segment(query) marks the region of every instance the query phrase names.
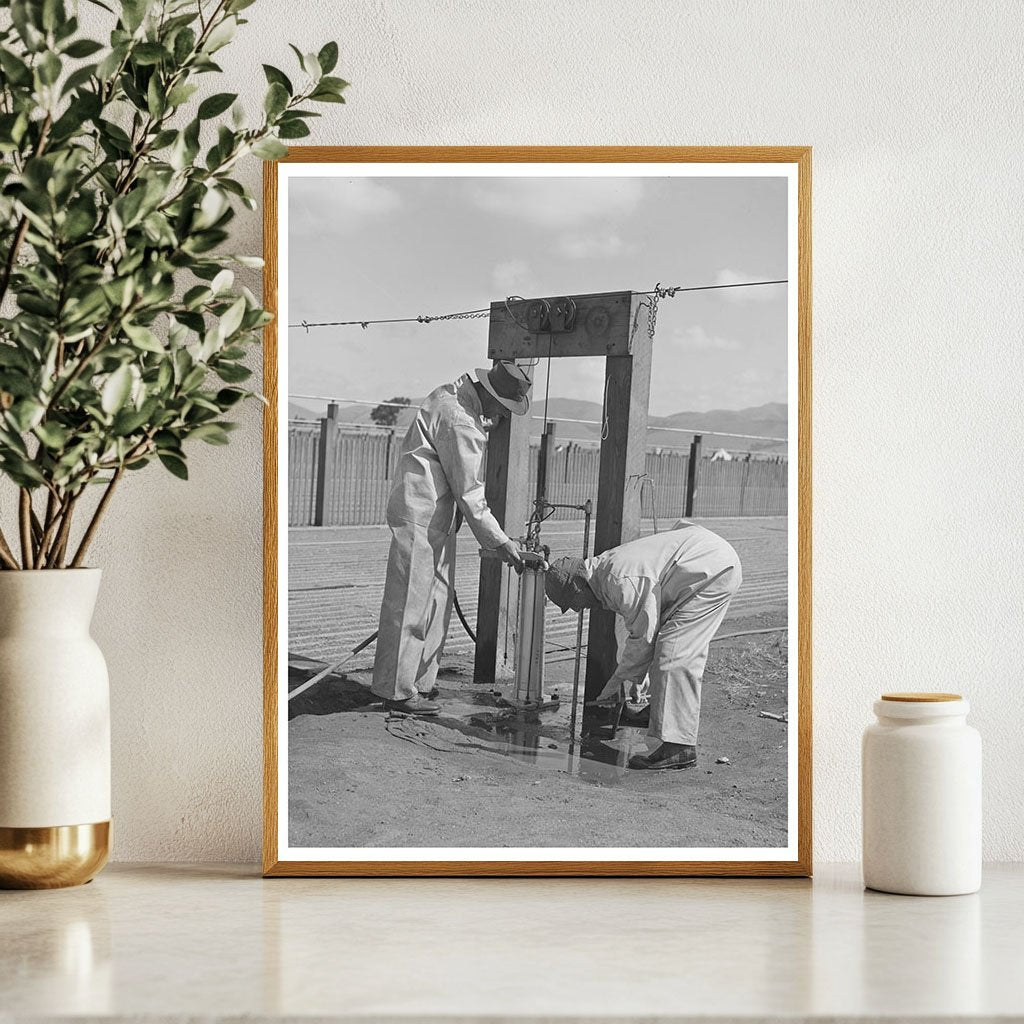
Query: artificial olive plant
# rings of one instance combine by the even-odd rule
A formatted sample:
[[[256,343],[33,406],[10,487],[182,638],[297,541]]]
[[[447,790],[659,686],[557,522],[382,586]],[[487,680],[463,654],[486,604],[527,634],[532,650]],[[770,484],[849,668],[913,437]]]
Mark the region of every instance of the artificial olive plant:
[[[257,117],[232,94],[206,88],[221,70],[214,59],[245,23],[242,14],[255,0],[91,0],[111,28],[106,42],[85,36],[65,0],[0,0],[0,470],[12,486],[17,510],[17,555],[0,524],[0,565],[6,569],[80,567],[123,474],[157,460],[176,477],[187,478],[187,441],[228,444],[232,406],[251,395],[244,357],[270,317],[250,291],[235,285],[232,266],[259,267],[260,258],[223,252],[237,207],[255,209],[256,201],[237,176],[239,162],[251,157],[274,160],[288,152],[282,141],[309,135],[310,105],[341,102],[346,83],[333,75],[339,52],[333,41],[311,55],[296,49],[299,70],[293,77],[264,64],[267,88]],[[72,543],[71,523],[81,502],[84,527]],[[99,486],[99,501],[82,498],[92,486]]]

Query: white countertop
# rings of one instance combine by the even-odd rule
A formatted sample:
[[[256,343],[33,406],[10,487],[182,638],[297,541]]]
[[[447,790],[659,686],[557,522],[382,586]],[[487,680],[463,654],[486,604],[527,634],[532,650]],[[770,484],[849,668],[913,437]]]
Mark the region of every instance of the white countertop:
[[[1024,1016],[1024,865],[989,865],[981,894],[948,898],[910,898],[863,891],[857,865],[821,865],[814,880],[674,880],[260,879],[256,867],[224,865],[114,865],[89,886],[68,890],[0,893],[0,1022],[73,1014],[161,1020],[294,1017],[415,1018],[530,1017],[648,1019],[879,1017],[915,1020],[937,1016]]]

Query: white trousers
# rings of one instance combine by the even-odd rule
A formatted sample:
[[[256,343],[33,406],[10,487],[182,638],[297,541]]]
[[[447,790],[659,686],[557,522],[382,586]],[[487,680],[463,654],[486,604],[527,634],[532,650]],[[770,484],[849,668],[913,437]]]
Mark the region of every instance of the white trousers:
[[[659,630],[652,662],[649,670],[650,688],[650,724],[647,736],[665,742],[696,745],[699,724],[702,680],[711,641],[722,622],[732,598],[742,582],[740,566],[735,566],[675,610]]]
[[[414,523],[392,521],[392,535],[375,652],[372,691],[384,699],[403,700],[422,692],[429,692],[436,680],[453,607],[456,533]]]

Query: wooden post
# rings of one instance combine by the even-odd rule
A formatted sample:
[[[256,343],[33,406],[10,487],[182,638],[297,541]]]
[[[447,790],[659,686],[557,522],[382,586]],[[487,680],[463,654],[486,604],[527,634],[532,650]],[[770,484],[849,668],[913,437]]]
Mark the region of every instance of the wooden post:
[[[334,403],[328,403],[327,416],[320,419],[320,432],[318,442],[316,470],[316,486],[313,515],[313,526],[325,526],[325,511],[326,497],[329,492],[328,485],[328,453],[336,433],[338,406]]]
[[[490,509],[509,536],[515,538],[521,536],[527,518],[530,418],[528,414],[503,419],[488,436],[485,482],[485,494]],[[497,559],[481,559],[476,635],[474,682],[494,686],[500,639],[503,643],[507,624],[510,638],[512,630],[508,618],[515,611],[506,607],[506,590],[504,583],[508,569]]]
[[[699,476],[700,463],[702,456],[702,435],[695,433],[691,442],[687,476],[684,510],[684,515],[687,519],[693,516],[694,502]]]
[[[651,370],[652,343],[645,330],[635,332],[631,356],[608,356],[606,366],[604,418],[606,423],[602,439],[593,551],[595,555],[640,537],[641,524],[641,488],[646,462],[647,423]],[[592,700],[600,693],[617,665],[614,613],[604,609],[592,609],[590,613],[584,699]]]
[[[750,469],[750,455],[748,453],[743,461],[743,468],[740,485],[739,504],[739,515],[745,515],[745,495],[747,488]]]

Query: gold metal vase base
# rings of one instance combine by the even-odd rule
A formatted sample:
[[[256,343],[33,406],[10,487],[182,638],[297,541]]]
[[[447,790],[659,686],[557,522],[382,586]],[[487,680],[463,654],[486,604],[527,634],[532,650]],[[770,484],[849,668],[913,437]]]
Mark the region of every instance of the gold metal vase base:
[[[43,889],[76,886],[88,882],[98,874],[109,858],[111,825],[110,820],[96,823],[75,825],[27,828],[0,827],[0,889]]]

